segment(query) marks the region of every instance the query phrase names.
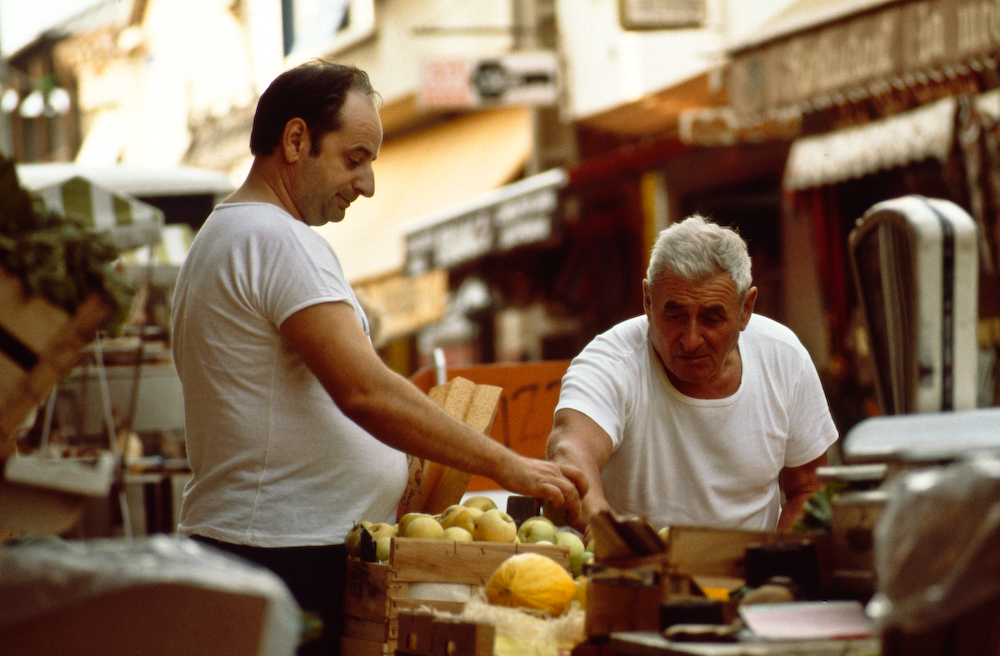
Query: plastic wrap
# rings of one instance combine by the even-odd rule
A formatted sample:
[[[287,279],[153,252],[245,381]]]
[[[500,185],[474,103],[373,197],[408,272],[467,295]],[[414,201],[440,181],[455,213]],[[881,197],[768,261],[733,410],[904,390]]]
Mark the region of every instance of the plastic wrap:
[[[891,628],[914,632],[947,624],[974,608],[1000,595],[1000,453],[982,453],[946,466],[916,470],[896,476],[889,484],[889,500],[875,528],[874,561],[878,590],[869,603],[866,611],[880,630]]]
[[[260,653],[274,656],[293,654],[299,642],[302,616],[299,608],[284,583],[270,571],[190,539],[164,535],[132,539],[107,539],[80,541],[45,540],[0,547],[0,630],[98,598],[108,593],[149,584],[170,584],[260,597],[267,601]]]

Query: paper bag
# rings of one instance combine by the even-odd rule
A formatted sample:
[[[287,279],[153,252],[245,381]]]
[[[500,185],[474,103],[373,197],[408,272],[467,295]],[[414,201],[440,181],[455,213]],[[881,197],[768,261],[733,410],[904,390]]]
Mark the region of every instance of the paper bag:
[[[469,484],[472,475],[431,461],[410,456],[409,461],[409,482],[399,505],[398,518],[409,512],[421,512],[437,515],[451,505],[459,503]],[[484,434],[489,434],[497,414],[502,388],[490,385],[478,385],[462,377],[456,377],[444,384],[431,389],[428,394],[431,399],[451,415],[461,420]]]

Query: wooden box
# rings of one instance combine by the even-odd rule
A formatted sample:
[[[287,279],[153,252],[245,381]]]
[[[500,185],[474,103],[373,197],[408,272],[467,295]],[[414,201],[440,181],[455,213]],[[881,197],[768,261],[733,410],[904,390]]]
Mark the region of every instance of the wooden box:
[[[59,381],[77,362],[80,350],[94,339],[97,331],[110,317],[112,309],[97,293],[89,296],[72,316],[43,297],[27,294],[21,279],[0,268],[0,462],[13,453],[20,426]]]
[[[597,561],[592,565],[586,623],[587,635],[591,637],[624,631],[660,631],[660,604],[701,596],[709,591],[727,591],[742,586],[747,580],[747,548],[755,546],[807,542],[815,546],[820,560],[820,576],[827,580],[828,536],[696,527],[671,527],[666,552],[653,555]]]
[[[393,538],[388,562],[371,563],[351,558],[347,565],[347,578],[344,602],[344,637],[341,651],[362,656],[370,654],[394,654],[399,636],[399,616],[401,610],[425,608],[455,613],[462,612],[465,602],[420,598],[419,584],[437,583],[476,588],[484,585],[495,570],[505,559],[517,553],[536,552],[551,557],[568,570],[570,566],[569,549],[563,546],[488,542],[466,542],[413,538]]]

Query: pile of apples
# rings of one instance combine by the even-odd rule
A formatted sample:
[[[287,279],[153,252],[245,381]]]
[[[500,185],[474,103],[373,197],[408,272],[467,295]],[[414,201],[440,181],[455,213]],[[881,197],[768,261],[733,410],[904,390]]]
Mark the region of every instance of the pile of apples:
[[[438,515],[415,512],[404,514],[395,525],[361,520],[355,524],[344,541],[349,556],[359,557],[363,532],[367,532],[375,544],[376,558],[383,562],[389,559],[391,538],[413,538],[514,543],[551,544],[567,546],[570,552],[571,566],[574,576],[578,576],[584,563],[593,557],[592,549],[588,551],[579,535],[569,530],[561,530],[549,519],[543,516],[531,516],[518,527],[511,516],[498,508],[492,499],[486,496],[473,496],[458,504],[452,505]]]

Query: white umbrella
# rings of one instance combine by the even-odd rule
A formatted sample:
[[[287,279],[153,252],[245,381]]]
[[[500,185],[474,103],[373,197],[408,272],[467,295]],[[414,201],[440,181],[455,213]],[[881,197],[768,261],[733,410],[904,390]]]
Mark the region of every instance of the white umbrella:
[[[97,184],[81,176],[75,176],[60,183],[35,190],[30,193],[44,204],[46,209],[81,223],[98,231],[107,233],[112,243],[122,251],[159,243],[165,215],[158,208]]]

